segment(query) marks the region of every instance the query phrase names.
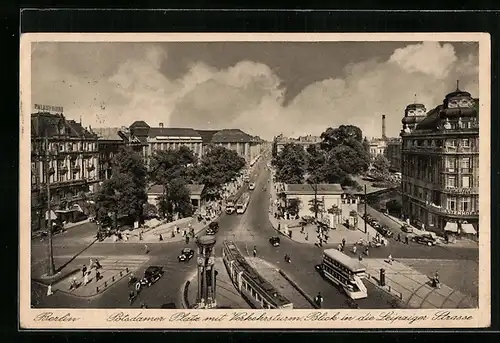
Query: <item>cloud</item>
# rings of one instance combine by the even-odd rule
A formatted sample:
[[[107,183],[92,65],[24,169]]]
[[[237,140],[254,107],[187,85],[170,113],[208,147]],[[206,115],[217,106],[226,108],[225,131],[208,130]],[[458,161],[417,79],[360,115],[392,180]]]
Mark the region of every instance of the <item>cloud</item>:
[[[162,71],[165,65],[173,66],[165,46],[146,44],[132,45],[110,44],[96,44],[80,47],[63,44],[40,44],[35,47],[32,72],[33,102],[63,105],[68,118],[78,119],[81,114],[84,125],[99,127],[129,125],[136,120],[144,120],[154,127],[160,122],[175,127],[185,126],[203,129],[239,128],[249,133],[269,139],[280,132],[287,135],[319,134],[328,127],[344,124],[358,125],[367,136],[381,136],[381,114],[387,115],[387,135],[394,136],[399,134],[404,108],[415,100],[425,104],[429,110],[441,103],[445,94],[455,89],[455,80],[460,79],[460,87],[478,96],[478,55],[459,56],[452,44],[425,42],[397,49],[385,60],[373,59],[345,66],[342,75],[325,75],[323,80],[311,83],[285,105],[284,100],[285,89],[276,70],[265,64],[244,60],[226,68],[218,69],[198,60],[190,64],[185,74],[176,79],[169,79]],[[301,78],[299,69],[296,78]]]

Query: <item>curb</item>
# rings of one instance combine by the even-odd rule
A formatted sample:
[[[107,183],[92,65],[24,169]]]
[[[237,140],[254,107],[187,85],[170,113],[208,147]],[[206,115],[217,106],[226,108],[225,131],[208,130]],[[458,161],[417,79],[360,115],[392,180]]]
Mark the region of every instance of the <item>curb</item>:
[[[312,298],[297,284],[281,270],[278,270],[280,275],[284,277],[290,284],[293,287],[312,305],[315,309],[319,309],[319,308]]]
[[[181,306],[186,309],[189,309],[190,307],[188,296],[189,287],[191,282],[189,279],[188,281],[186,281],[184,286],[183,289],[182,303]]]

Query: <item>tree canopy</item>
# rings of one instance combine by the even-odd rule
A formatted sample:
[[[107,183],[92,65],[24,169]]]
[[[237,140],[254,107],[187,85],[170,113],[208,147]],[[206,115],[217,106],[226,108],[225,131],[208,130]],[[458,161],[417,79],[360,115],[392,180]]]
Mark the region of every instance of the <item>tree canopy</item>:
[[[305,151],[302,146],[294,143],[286,143],[275,159],[274,164],[277,170],[276,177],[279,182],[291,184],[304,182],[307,162],[307,156]]]
[[[381,155],[377,155],[373,160],[372,165],[379,173],[384,174],[388,174],[389,172],[390,163],[388,159],[385,156]]]
[[[221,146],[211,146],[203,156],[199,168],[199,181],[205,185],[204,191],[204,195],[211,197],[218,197],[222,185],[229,182],[238,175],[245,165],[246,163],[244,158],[240,156],[234,151]]]
[[[143,206],[147,202],[146,185],[146,179],[147,173],[141,156],[128,147],[124,147],[113,157],[112,164],[113,173],[110,179],[104,181],[95,195],[96,211],[97,218],[103,218],[110,212],[114,213],[118,216],[127,216],[132,219],[137,220],[141,220],[143,213]]]

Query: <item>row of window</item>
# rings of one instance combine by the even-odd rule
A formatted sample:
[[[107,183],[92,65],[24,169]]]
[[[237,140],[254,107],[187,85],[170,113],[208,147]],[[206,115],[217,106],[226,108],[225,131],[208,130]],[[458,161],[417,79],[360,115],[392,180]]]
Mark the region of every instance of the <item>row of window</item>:
[[[405,140],[404,145],[405,148],[409,148],[413,146],[418,147],[443,147],[443,140],[441,139],[432,140],[424,139],[416,139],[412,140]],[[468,138],[464,138],[462,139],[448,139],[444,140],[444,146],[450,148],[456,148],[459,146],[465,148],[473,147],[475,140]]]

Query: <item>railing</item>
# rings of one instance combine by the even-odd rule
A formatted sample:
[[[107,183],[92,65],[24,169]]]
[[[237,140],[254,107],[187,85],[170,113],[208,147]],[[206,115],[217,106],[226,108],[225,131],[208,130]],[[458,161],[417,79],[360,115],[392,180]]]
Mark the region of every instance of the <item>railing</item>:
[[[441,187],[441,191],[445,193],[461,195],[475,195],[479,194],[479,190],[478,187],[462,188],[458,187]]]
[[[432,204],[426,206],[433,211],[436,212],[443,214],[453,215],[460,216],[475,216],[479,215],[479,211],[477,210],[466,211],[460,210],[452,210],[440,207],[438,207]]]

